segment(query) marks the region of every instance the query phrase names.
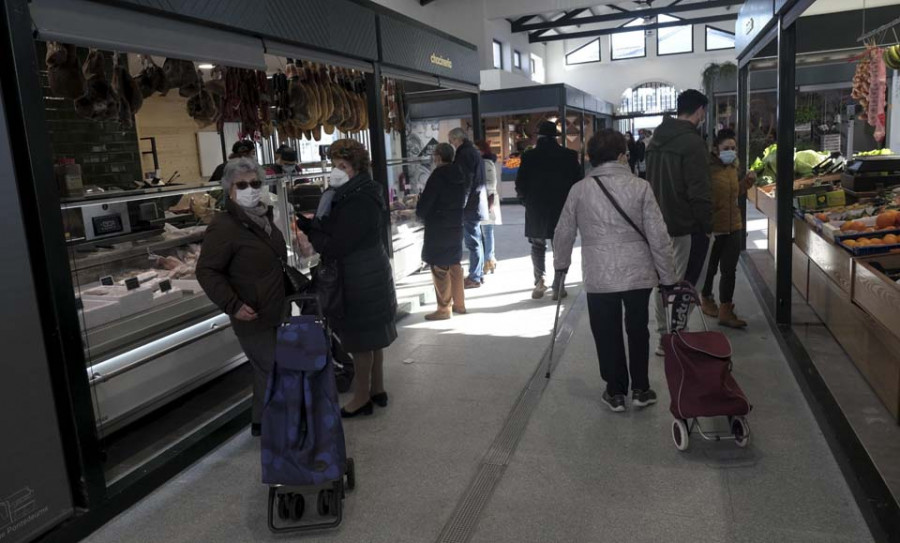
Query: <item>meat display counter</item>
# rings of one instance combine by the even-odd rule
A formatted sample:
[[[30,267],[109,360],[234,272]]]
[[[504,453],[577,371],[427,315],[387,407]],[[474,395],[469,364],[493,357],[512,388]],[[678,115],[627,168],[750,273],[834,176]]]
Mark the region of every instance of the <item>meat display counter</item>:
[[[161,188],[108,192],[63,200],[62,207],[72,281],[80,325],[89,382],[93,393],[97,424],[104,434],[110,433],[246,361],[227,317],[206,297],[195,277],[195,268],[205,228],[216,209],[221,190],[217,184],[192,187]]]

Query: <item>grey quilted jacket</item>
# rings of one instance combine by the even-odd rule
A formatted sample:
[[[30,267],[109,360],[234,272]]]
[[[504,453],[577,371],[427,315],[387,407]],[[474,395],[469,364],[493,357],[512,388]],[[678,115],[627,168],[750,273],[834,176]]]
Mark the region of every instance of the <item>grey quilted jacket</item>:
[[[585,290],[590,293],[611,293],[656,287],[660,284],[670,285],[677,282],[675,271],[672,244],[661,212],[648,182],[633,175],[626,165],[611,161],[594,168],[587,177],[576,184],[570,192],[555,232],[554,243],[554,265],[557,270],[567,269],[571,263],[571,255],[578,230],[582,235],[582,265]],[[649,245],[618,212],[594,180],[597,175],[621,207],[648,238]]]

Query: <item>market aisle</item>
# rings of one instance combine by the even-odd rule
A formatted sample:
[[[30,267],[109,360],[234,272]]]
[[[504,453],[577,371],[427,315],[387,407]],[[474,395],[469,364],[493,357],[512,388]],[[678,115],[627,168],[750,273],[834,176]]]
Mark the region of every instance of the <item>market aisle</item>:
[[[746,282],[740,279],[737,303],[751,324],[750,332],[734,333],[737,377],[755,404],[751,448],[740,450],[731,445],[693,442],[690,453],[680,453],[672,446],[665,384],[660,361],[655,358],[652,376],[662,402],[646,411],[614,416],[599,404],[601,385],[586,312],[577,315],[576,331],[513,456],[477,525],[473,542],[712,541],[870,541],[866,527]],[[501,265],[484,288],[468,292],[471,315],[435,324],[422,319],[429,306],[401,321],[400,337],[387,356],[387,379],[392,405],[371,418],[346,422],[348,449],[356,460],[359,484],[347,498],[344,524],[340,530],[303,537],[303,541],[422,543],[435,541],[455,509],[547,347],[555,309],[551,300],[530,300],[531,271],[527,243],[522,236],[523,208],[504,206],[505,226],[498,228]],[[275,541],[265,526],[266,488],[259,483],[258,443],[243,432],[86,540],[93,543],[140,542]],[[572,286],[564,310],[575,304],[581,289]],[[580,263],[573,264],[570,284],[580,282]],[[427,274],[409,280],[427,285]]]
[[[728,331],[734,347],[734,374],[755,407],[749,418],[752,438],[748,449],[739,449],[732,442],[712,443],[692,434],[689,452],[676,451],[671,436],[672,417],[668,410],[669,395],[661,357],[651,360],[651,380],[661,403],[644,410],[629,409],[625,414],[610,413],[599,401],[602,387],[588,318],[584,315],[487,509],[483,512],[473,543],[569,541],[696,542],[861,542],[873,540],[847,485],[778,346],[743,272],[739,270],[736,304],[740,315],[750,323],[746,332]]]

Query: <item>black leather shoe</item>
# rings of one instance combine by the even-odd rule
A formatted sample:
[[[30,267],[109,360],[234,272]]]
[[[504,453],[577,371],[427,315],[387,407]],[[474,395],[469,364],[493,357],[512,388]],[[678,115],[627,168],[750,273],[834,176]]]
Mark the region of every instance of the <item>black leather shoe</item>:
[[[357,410],[350,412],[346,411],[343,407],[341,410],[341,418],[353,418],[359,416],[368,416],[372,415],[374,411],[374,407],[372,401],[369,401]]]
[[[383,408],[387,407],[388,403],[388,394],[385,392],[384,392],[371,396],[371,401],[376,405]]]
[[[251,425],[251,436],[256,437],[260,437],[261,435],[261,424],[254,423],[252,424]]]

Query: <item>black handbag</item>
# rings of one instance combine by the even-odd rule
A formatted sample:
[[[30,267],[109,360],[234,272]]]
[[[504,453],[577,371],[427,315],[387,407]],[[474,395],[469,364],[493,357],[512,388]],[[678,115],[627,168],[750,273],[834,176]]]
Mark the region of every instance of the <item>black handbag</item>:
[[[286,296],[290,296],[305,293],[308,289],[311,282],[307,276],[294,267],[282,260],[281,262],[284,275],[285,292]]]
[[[341,320],[344,316],[344,306],[343,287],[339,261],[329,259],[321,261],[312,271],[314,290],[318,296],[322,311],[330,320]]]

